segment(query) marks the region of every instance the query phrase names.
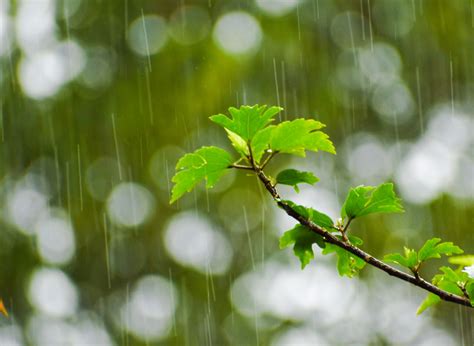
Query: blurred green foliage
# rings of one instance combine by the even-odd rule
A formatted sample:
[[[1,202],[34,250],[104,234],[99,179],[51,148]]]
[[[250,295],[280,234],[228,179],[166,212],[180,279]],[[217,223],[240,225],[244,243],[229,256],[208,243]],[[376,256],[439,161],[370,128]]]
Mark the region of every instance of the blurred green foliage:
[[[74,230],[75,248],[73,259],[57,266],[70,277],[79,293],[78,309],[66,322],[75,325],[79,310],[95,312],[116,344],[276,344],[285,332],[304,325],[304,319],[265,314],[253,318],[241,313],[233,302],[231,287],[238,277],[258,269],[265,259],[285,263],[291,260],[278,253],[277,232],[284,230],[266,196],[260,194],[255,179],[242,175],[232,177],[211,195],[200,190],[170,207],[170,180],[178,157],[203,145],[220,145],[225,138],[208,119],[210,115],[224,112],[229,106],[245,104],[275,104],[284,108],[280,120],[304,116],[323,122],[337,148],[352,148],[353,135],[374,136],[390,151],[391,170],[385,180],[396,180],[402,159],[425,135],[437,107],[446,106],[449,114],[460,114],[472,120],[474,85],[474,14],[472,0],[395,1],[383,0],[359,1],[302,0],[282,16],[272,16],[251,0],[139,1],[53,1],[55,41],[70,39],[79,44],[88,63],[80,74],[48,97],[31,97],[20,77],[23,64],[36,53],[27,53],[20,40],[18,18],[23,1],[0,1],[3,18],[9,17],[7,37],[11,42],[7,52],[0,47],[1,206],[0,293],[13,317],[1,325],[18,324],[30,344],[41,344],[31,325],[31,317],[40,313],[30,293],[32,273],[42,266],[52,267],[38,252],[38,238],[18,229],[18,222],[28,222],[28,217],[13,223],[10,196],[23,179],[47,196],[47,206],[61,208],[69,217]],[[474,235],[471,224],[474,214],[474,196],[459,198],[447,187],[422,203],[405,201],[406,215],[373,215],[355,225],[355,234],[364,240],[364,247],[377,256],[396,251],[406,244],[418,248],[425,238],[434,236],[456,243],[468,253],[474,253]],[[224,234],[232,248],[232,262],[222,275],[209,275],[175,259],[164,238],[173,217],[187,210],[204,216]],[[174,282],[178,300],[172,326],[159,338],[148,341],[114,322],[139,279],[150,273]],[[208,13],[212,27],[201,42],[185,46],[170,38],[162,49],[150,56],[137,56],[127,44],[130,23],[144,15],[156,14],[168,21],[183,4],[198,6]],[[215,23],[227,12],[244,11],[253,16],[261,28],[262,39],[256,52],[237,56],[225,52],[212,36]],[[155,203],[145,222],[126,228],[115,222],[106,208],[113,187],[122,182],[136,182],[147,189]],[[309,156],[312,171],[323,181],[324,173],[330,177],[323,186],[340,206],[354,175],[347,167],[349,154],[340,149],[337,158]],[[423,340],[423,332],[442,323],[451,341],[473,343],[472,315],[446,304],[438,310],[433,321],[427,317],[408,343]],[[90,167],[100,158],[112,158],[108,173],[101,173],[104,198],[95,198],[89,182]],[[367,334],[362,343],[401,343],[388,332],[360,327]],[[466,149],[452,146],[469,164],[455,168],[468,177],[472,172],[472,137]],[[324,342],[335,343],[338,337],[328,323],[311,328]],[[377,287],[372,275],[390,287],[392,279],[362,272],[370,287]],[[463,182],[466,191],[472,191],[472,179],[460,180],[453,172],[444,184]],[[373,302],[393,299],[381,292],[375,301],[367,303],[367,309],[377,317],[378,305]],[[86,69],[101,82],[92,87],[84,82]],[[402,313],[393,311],[386,319],[396,327]],[[406,102],[398,121],[388,112]],[[270,166],[270,171],[288,166],[283,158]],[[456,133],[447,132],[446,141],[462,137]],[[434,275],[434,267],[425,267],[423,275]],[[303,161],[295,160],[291,163],[305,169]],[[336,321],[348,324],[343,313]],[[447,164],[440,156],[439,171]],[[101,77],[104,70],[110,70],[109,77]],[[331,285],[343,286],[345,282],[334,281]],[[325,311],[317,311],[316,316],[324,316]]]

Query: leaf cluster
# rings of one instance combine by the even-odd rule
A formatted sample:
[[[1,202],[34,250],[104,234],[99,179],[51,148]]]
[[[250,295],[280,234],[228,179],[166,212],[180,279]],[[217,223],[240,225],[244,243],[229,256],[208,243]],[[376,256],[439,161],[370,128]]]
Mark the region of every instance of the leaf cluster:
[[[341,212],[341,217],[352,219],[370,214],[383,212],[398,213],[404,211],[399,198],[396,195],[394,191],[394,187],[392,183],[385,183],[376,187],[372,186],[364,186],[362,185],[351,189],[343,205]]]
[[[445,291],[458,296],[464,296],[470,300],[472,306],[474,306],[474,278],[469,277],[467,273],[461,271],[461,267],[456,270],[446,266],[440,268],[441,273],[434,276],[432,280],[432,283]],[[432,293],[429,293],[417,310],[417,314],[420,314],[429,308],[437,304],[441,301],[440,297]]]
[[[237,159],[223,149],[211,146],[201,148],[192,153],[186,155],[178,161],[176,168],[177,174],[171,179],[174,184],[172,191],[171,203],[175,202],[187,192],[191,192],[199,182],[205,180],[207,189],[213,187],[224,174],[235,164],[245,163],[249,169],[256,168],[264,160],[268,160],[277,153],[283,153],[304,156],[306,151],[324,151],[335,154],[335,149],[327,134],[320,131],[325,125],[313,119],[298,119],[282,122],[277,125],[270,125],[282,108],[255,105],[253,106],[243,106],[238,109],[233,107],[229,108],[230,117],[223,114],[212,115],[209,119],[224,128],[233,147],[238,155]],[[298,192],[298,183],[315,184],[319,179],[310,172],[302,172],[291,169],[280,172],[277,176],[277,183],[293,186]]]
[[[418,277],[421,266],[426,261],[432,259],[438,259],[442,256],[451,256],[455,254],[462,254],[464,250],[450,242],[441,242],[441,238],[433,238],[426,241],[422,247],[418,251],[404,247],[404,254],[396,253],[385,255],[384,260],[407,268],[411,271]],[[465,296],[470,299],[472,305],[474,306],[474,280],[470,279],[466,273],[462,272],[460,266],[455,272],[451,267],[444,266],[439,269],[443,274],[438,274],[431,279],[433,284],[447,292],[461,296]],[[420,314],[428,308],[442,301],[437,295],[430,293],[421,304],[416,313]],[[465,263],[466,260],[473,256],[456,256],[449,262]]]
[[[396,253],[389,254],[384,257],[385,261],[394,263],[410,269],[415,274],[417,274],[423,262],[427,260],[441,258],[442,255],[446,256],[450,256],[454,254],[462,254],[464,250],[450,242],[441,242],[441,238],[433,238],[426,241],[419,251],[405,247],[404,254]]]
[[[232,154],[221,148],[208,145],[183,156],[176,165],[176,173],[172,179],[173,185],[170,203],[174,203],[186,193],[191,191],[201,182],[205,182],[206,188],[211,188],[231,169],[241,169],[252,171],[257,174],[280,207],[297,215],[296,220],[305,220],[284,233],[280,239],[280,248],[293,247],[293,252],[300,262],[303,270],[314,258],[313,245],[318,245],[323,255],[335,254],[337,258],[337,270],[341,276],[354,277],[366,264],[365,260],[345,249],[358,249],[364,243],[361,239],[349,233],[349,227],[352,221],[363,216],[379,213],[399,213],[404,211],[400,199],[396,195],[393,184],[388,182],[375,186],[358,186],[350,189],[341,209],[340,218],[336,223],[327,215],[320,211],[300,205],[288,200],[282,200],[275,189],[278,184],[292,186],[298,193],[300,184],[313,185],[319,181],[318,177],[312,173],[289,168],[277,173],[275,178],[267,177],[262,171],[277,154],[289,154],[304,157],[307,151],[336,153],[334,146],[327,134],[321,130],[326,126],[317,120],[300,118],[274,124],[275,117],[283,108],[255,105],[228,108],[230,116],[219,114],[211,116],[210,120],[223,127],[235,152]],[[443,242],[438,238],[429,239],[418,251],[406,247],[403,254],[394,253],[384,256],[385,261],[397,264],[407,268],[415,275],[415,280],[420,280],[419,273],[420,267],[425,261],[443,256],[459,255],[464,252],[451,242]],[[474,256],[451,257],[451,263],[460,265],[456,271],[448,267],[440,267],[441,274],[436,275],[432,281],[434,285],[449,293],[469,298],[474,307],[474,280],[461,270],[461,265],[474,265]],[[420,306],[418,313],[439,302],[441,298],[437,295],[430,293]]]

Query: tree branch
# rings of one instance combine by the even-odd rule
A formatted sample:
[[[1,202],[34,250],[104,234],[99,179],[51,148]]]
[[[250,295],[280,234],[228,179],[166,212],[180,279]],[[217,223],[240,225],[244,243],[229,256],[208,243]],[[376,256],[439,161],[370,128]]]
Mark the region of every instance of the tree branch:
[[[346,234],[347,231],[349,226],[353,220],[354,219],[353,217],[349,217],[347,222],[343,229],[342,228],[342,233],[345,234]]]
[[[329,232],[316,225],[310,220],[297,213],[291,206],[282,201],[280,196],[268,177],[266,176],[261,167],[259,167],[251,160],[252,167],[260,180],[276,202],[287,214],[312,231],[324,237],[325,241],[344,249],[363,260],[367,263],[385,272],[389,275],[410,283],[434,294],[440,297],[442,300],[473,308],[468,298],[450,293],[439,288],[418,276],[413,276],[388,265],[355,246],[338,238]],[[349,221],[344,230],[345,232],[350,221]]]

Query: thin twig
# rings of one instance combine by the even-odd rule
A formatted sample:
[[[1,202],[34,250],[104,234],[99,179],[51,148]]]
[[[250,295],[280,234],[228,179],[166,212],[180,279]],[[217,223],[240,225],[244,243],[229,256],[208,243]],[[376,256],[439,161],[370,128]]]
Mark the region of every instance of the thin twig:
[[[385,272],[390,275],[410,283],[434,294],[438,296],[443,300],[455,303],[461,305],[473,308],[468,298],[456,295],[443,290],[428,282],[419,276],[415,277],[390,266],[355,246],[338,238],[329,232],[316,225],[312,221],[296,212],[290,205],[281,200],[280,196],[268,177],[264,173],[259,166],[255,166],[253,159],[251,162],[258,177],[268,191],[276,202],[287,214],[312,231],[324,237],[325,241],[335,245],[349,252],[365,261],[367,263]],[[344,233],[347,229],[348,223],[344,229]]]
[[[272,158],[278,154],[278,151],[272,151],[266,158],[261,165],[260,168],[261,169],[263,170],[265,168]]]
[[[353,217],[349,217],[349,218],[345,226],[343,227],[339,227],[338,229],[341,234],[342,238],[345,242],[349,242],[349,240],[346,232],[347,232],[349,226],[353,219]]]
[[[350,224],[354,218],[353,217],[349,217],[349,218],[346,224],[342,230],[341,232],[344,234],[346,234],[348,228]]]
[[[252,167],[252,171],[253,169],[256,173],[257,172],[259,168],[256,163],[254,159],[253,154],[252,148],[250,144],[250,142],[248,142],[247,145],[249,153],[248,159]]]

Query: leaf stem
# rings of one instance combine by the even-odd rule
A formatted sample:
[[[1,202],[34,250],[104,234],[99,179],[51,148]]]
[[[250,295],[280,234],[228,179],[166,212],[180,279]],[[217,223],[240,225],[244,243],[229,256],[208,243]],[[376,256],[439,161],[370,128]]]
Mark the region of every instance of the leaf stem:
[[[237,164],[232,164],[227,167],[229,168],[234,168],[238,169],[254,171],[254,168],[250,166],[241,165]]]
[[[348,228],[350,224],[354,218],[353,217],[349,217],[348,221],[347,222],[342,231],[343,234],[345,234],[348,229]]]
[[[261,168],[263,170],[274,156],[275,156],[280,152],[276,151],[272,151],[265,159],[261,165],[260,169]]]
[[[350,224],[354,218],[350,216],[345,226],[341,229],[340,230],[343,239],[346,243],[348,241],[347,232],[348,228]]]
[[[249,154],[248,159],[251,165],[252,169],[256,172],[257,172],[262,169],[256,164],[256,163],[253,157],[253,153],[251,145],[249,140],[249,142],[247,142],[247,148],[248,146]]]

